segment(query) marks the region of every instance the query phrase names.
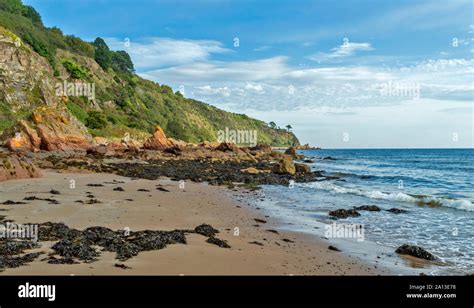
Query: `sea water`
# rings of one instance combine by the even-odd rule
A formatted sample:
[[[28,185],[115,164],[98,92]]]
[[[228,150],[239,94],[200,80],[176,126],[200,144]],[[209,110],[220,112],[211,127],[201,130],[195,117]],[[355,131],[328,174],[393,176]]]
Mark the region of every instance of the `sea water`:
[[[273,200],[266,205],[267,210],[278,216],[294,229],[309,233],[316,233],[317,223],[333,224],[327,212],[340,208],[347,209],[362,205],[377,205],[383,210],[379,212],[360,211],[361,216],[337,220],[338,223],[363,224],[365,239],[391,251],[403,244],[411,244],[421,246],[435,255],[447,264],[439,269],[438,274],[462,274],[474,272],[474,149],[335,149],[333,150],[308,150],[299,152],[315,161],[310,165],[313,171],[323,171],[323,175],[338,177],[333,180],[324,180],[307,183],[296,183],[287,187],[264,186],[263,192]],[[408,213],[396,214],[384,211],[391,208],[400,208]]]

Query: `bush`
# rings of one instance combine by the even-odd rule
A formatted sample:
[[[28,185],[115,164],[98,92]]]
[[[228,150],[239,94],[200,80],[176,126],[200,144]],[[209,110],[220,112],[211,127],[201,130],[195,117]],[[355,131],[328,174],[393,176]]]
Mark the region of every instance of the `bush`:
[[[102,112],[96,111],[90,111],[86,120],[85,123],[88,128],[95,129],[101,129],[106,127],[107,125],[107,120],[105,116]]]
[[[82,67],[73,62],[68,60],[64,60],[62,63],[63,65],[66,69],[71,75],[72,78],[77,79],[86,79],[86,78],[88,74],[86,70]]]

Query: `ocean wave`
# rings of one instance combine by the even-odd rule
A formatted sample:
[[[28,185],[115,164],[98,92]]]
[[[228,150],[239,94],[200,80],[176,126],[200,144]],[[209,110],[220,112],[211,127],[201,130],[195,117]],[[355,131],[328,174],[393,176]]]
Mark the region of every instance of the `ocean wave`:
[[[411,203],[421,205],[425,205],[434,207],[441,206],[453,208],[461,210],[474,211],[474,205],[470,200],[462,199],[453,199],[430,196],[418,195],[412,195],[400,192],[384,192],[377,190],[364,190],[356,188],[349,188],[340,186],[328,181],[322,182],[314,182],[306,185],[316,188],[343,194],[352,194],[366,197],[372,199],[379,199]]]

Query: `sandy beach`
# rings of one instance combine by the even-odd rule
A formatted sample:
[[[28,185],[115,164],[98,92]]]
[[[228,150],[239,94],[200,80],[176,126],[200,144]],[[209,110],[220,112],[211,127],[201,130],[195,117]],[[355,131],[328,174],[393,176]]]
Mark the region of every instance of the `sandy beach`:
[[[97,173],[62,173],[45,169],[42,178],[6,181],[0,184],[0,203],[7,200],[20,201],[29,196],[44,198],[54,198],[60,204],[51,204],[42,200],[29,201],[25,204],[0,205],[0,213],[18,224],[53,222],[64,222],[67,226],[81,230],[95,225],[117,230],[159,230],[192,229],[201,224],[209,224],[220,231],[217,236],[228,243],[232,248],[222,248],[206,242],[206,237],[198,234],[186,235],[187,244],[173,244],[159,250],[141,252],[136,256],[123,262],[115,259],[115,253],[102,251],[98,261],[78,264],[49,264],[41,260],[51,251],[52,242],[41,242],[41,247],[27,252],[38,251],[44,253],[34,261],[24,266],[6,269],[0,275],[378,275],[391,274],[381,266],[376,267],[337,251],[329,250],[327,242],[301,233],[278,230],[278,222],[251,207],[249,203],[234,199],[228,188],[186,181],[184,187],[177,182],[166,179],[154,180],[132,179],[111,174]],[[239,194],[252,198],[253,191],[239,190]],[[100,202],[95,204],[80,203],[89,200],[92,196]],[[57,190],[60,194],[51,195],[50,189]],[[122,264],[129,268],[117,268],[114,264]]]

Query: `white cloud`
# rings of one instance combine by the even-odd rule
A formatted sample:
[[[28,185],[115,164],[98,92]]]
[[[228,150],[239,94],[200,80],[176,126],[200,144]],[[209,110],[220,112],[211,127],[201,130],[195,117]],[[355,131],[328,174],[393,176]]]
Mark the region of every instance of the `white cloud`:
[[[396,67],[354,66],[323,67],[317,68],[302,68],[289,65],[286,57],[275,57],[261,60],[233,62],[208,61],[149,71],[141,75],[166,84],[176,85],[185,85],[190,96],[226,108],[252,108],[256,110],[288,110],[302,108],[328,106],[340,108],[365,105],[366,106],[398,104],[407,99],[406,95],[411,95],[408,99],[419,97],[427,99],[471,101],[474,88],[472,81],[474,70],[474,60],[458,59],[440,59],[424,61],[412,66]],[[407,93],[396,94],[394,90],[388,96],[382,93],[382,88],[388,85],[402,89],[409,89]],[[418,93],[413,89],[419,89]]]
[[[193,63],[197,61],[205,61],[209,59],[211,54],[228,53],[232,50],[224,48],[220,42],[209,40],[180,40],[168,38],[154,37],[151,38],[141,39],[137,41],[129,40],[122,41],[115,38],[109,38],[105,40],[112,50],[126,50],[132,58],[136,69],[144,69],[165,67]]]
[[[209,85],[207,85],[205,86],[195,87],[195,93],[207,95],[220,95],[224,97],[226,97],[230,96],[230,89],[227,87],[220,87],[214,88]]]
[[[264,91],[261,85],[259,84],[254,84],[256,85],[247,82],[246,86],[245,87],[246,90],[250,90],[258,93],[264,93]]]
[[[352,56],[358,51],[369,51],[374,50],[370,43],[361,43],[347,42],[337,47],[333,48],[331,53],[318,53],[307,57],[311,60],[316,61],[320,61],[324,60],[342,58]]]

